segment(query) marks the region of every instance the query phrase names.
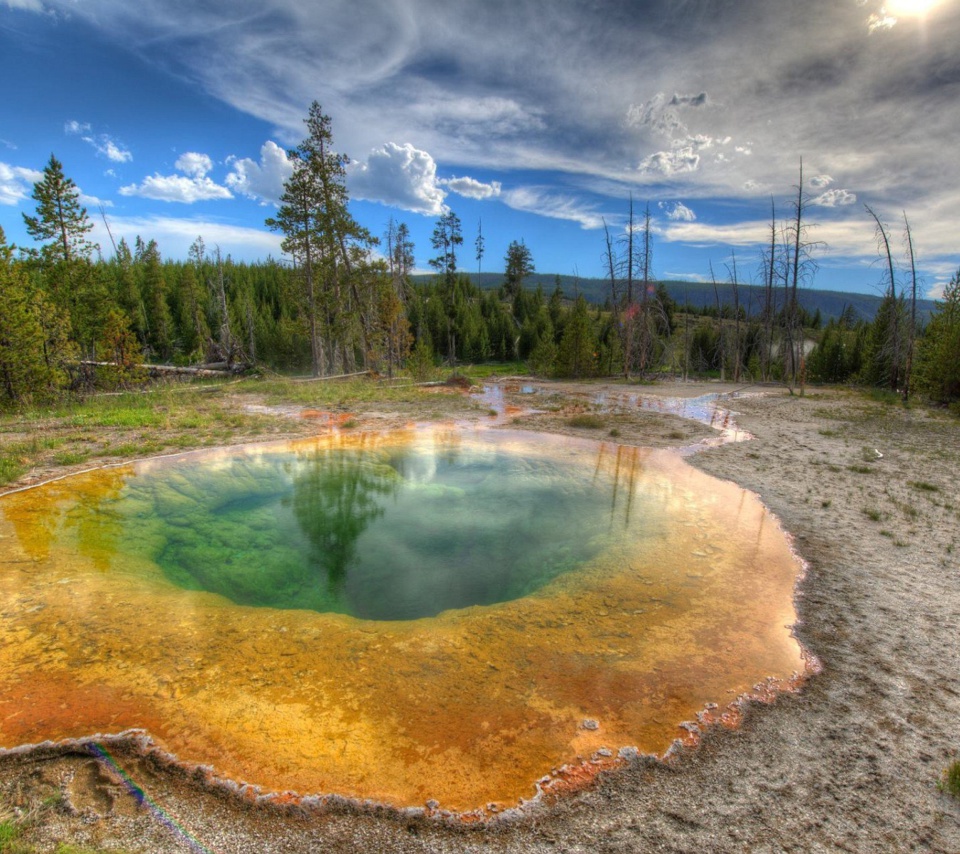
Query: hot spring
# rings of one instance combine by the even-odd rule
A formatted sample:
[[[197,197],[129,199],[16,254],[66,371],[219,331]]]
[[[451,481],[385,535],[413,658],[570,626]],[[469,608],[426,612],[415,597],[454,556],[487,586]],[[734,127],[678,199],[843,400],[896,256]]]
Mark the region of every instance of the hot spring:
[[[142,728],[182,762],[212,765],[216,775],[278,791],[330,793],[408,807],[434,800],[451,811],[518,804],[559,769],[604,767],[624,748],[662,755],[706,709],[724,708],[743,695],[788,684],[805,669],[802,651],[792,635],[794,587],[800,567],[778,525],[753,494],[700,473],[671,453],[517,432],[440,428],[377,434],[336,435],[303,441],[201,452],[90,472],[0,498],[0,747]]]

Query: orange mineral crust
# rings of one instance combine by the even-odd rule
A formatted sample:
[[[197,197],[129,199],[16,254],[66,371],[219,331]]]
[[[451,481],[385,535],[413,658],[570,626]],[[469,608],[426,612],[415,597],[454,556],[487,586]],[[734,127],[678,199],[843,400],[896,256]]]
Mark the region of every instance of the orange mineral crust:
[[[785,683],[806,670],[802,650],[792,634],[794,586],[801,568],[782,531],[754,495],[699,473],[672,454],[611,445],[505,434],[494,440],[447,429],[439,434],[409,431],[384,436],[330,437],[292,444],[291,451],[430,442],[442,448],[498,441],[502,452],[568,456],[583,472],[603,473],[611,537],[603,551],[578,570],[565,572],[524,598],[406,621],[368,621],[341,614],[242,606],[212,593],[177,588],[149,558],[120,549],[109,509],[130,480],[165,462],[92,472],[0,499],[0,740],[2,748],[144,727],[160,747],[184,762],[211,765],[216,775],[277,791],[342,795],[402,806],[421,806],[430,800],[459,813],[495,803],[507,807],[535,796],[539,779],[564,765],[612,757],[624,746],[661,756],[706,707],[722,709],[766,680]],[[632,515],[640,493],[657,506],[656,531],[641,538],[631,535]],[[219,464],[216,453],[187,457],[188,466]]]

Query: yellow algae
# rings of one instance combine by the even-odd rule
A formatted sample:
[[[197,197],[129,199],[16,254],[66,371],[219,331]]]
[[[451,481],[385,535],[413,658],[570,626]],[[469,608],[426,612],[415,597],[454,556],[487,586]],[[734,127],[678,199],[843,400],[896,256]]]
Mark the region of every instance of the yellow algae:
[[[508,433],[492,438],[448,430],[329,438],[293,444],[290,452],[352,447],[379,449],[427,442],[442,455],[461,454],[479,443],[526,460],[561,456],[590,476],[603,474],[600,496],[610,531],[604,549],[577,571],[564,572],[523,598],[402,621],[363,620],[342,614],[236,605],[216,594],[178,588],[143,555],[116,554],[112,507],[126,481],[178,461],[90,473],[0,500],[0,745],[4,747],[143,727],[180,761],[212,765],[217,775],[278,791],[333,793],[407,807],[435,799],[444,809],[467,811],[492,803],[513,805],[536,794],[536,781],[553,769],[627,746],[662,755],[709,703],[724,707],[768,679],[786,681],[804,670],[802,651],[788,628],[794,623],[793,593],[799,566],[782,531],[753,494],[699,473],[670,453]],[[231,453],[191,455],[187,464],[231,467]],[[103,509],[100,521],[73,509],[83,503]],[[266,446],[246,450],[253,455],[276,451]]]

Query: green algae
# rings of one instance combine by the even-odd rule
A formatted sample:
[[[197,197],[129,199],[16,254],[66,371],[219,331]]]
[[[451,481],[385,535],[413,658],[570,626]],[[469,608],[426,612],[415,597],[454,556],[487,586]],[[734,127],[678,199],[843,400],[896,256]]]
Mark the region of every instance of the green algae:
[[[140,556],[160,567],[168,581],[184,589],[214,592],[240,605],[340,613],[373,620],[402,620],[433,616],[446,610],[498,603],[527,596],[587,561],[609,544],[614,479],[574,455],[514,453],[485,441],[445,443],[415,441],[390,444],[297,445],[252,453],[239,450],[212,457],[188,456],[179,461],[151,467],[127,479],[119,493],[93,506],[80,505],[71,512],[100,546]]]

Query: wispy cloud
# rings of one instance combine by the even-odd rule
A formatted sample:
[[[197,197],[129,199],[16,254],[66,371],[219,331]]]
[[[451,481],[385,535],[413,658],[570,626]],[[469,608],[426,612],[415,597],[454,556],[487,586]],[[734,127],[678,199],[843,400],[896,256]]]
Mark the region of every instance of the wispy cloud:
[[[224,255],[228,254],[239,260],[252,260],[262,259],[269,255],[280,258],[281,235],[269,231],[199,218],[147,216],[143,217],[110,217],[109,226],[115,240],[122,238],[132,245],[138,235],[156,240],[163,255],[167,257],[187,257],[190,245],[201,235],[208,247],[218,246]],[[102,246],[110,246],[110,238],[100,220],[94,219],[93,238]]]
[[[132,161],[133,155],[124,145],[105,133],[93,134],[91,125],[74,120],[70,120],[64,124],[64,131],[69,135],[79,135],[83,141],[92,146],[98,154],[115,163],[123,163]]]
[[[547,188],[539,187],[520,187],[502,191],[501,199],[507,206],[520,211],[535,213],[546,217],[576,222],[584,229],[598,229],[603,227],[605,216],[594,207],[570,195],[558,194]],[[608,223],[615,218],[607,216]]]

